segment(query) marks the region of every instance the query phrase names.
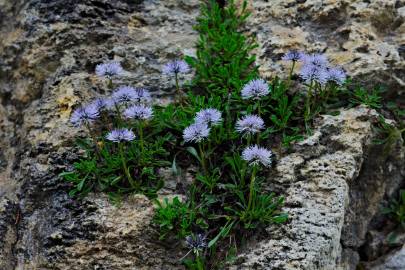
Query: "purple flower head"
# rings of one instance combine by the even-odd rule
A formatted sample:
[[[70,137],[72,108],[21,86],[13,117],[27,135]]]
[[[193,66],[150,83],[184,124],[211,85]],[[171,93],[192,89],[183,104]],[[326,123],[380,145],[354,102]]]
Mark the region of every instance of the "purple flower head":
[[[175,75],[181,73],[188,73],[190,70],[190,68],[188,64],[183,60],[174,60],[166,64],[165,65],[163,68],[163,73],[167,75]]]
[[[72,113],[71,118],[70,120],[73,125],[78,126],[85,124],[90,124],[94,121],[99,117],[99,110],[97,106],[93,104],[89,104],[89,105],[78,108]]]
[[[305,64],[301,69],[299,73],[302,79],[303,79],[308,83],[312,81],[316,81],[322,85],[324,85],[328,80],[329,75],[327,70],[326,67],[322,67],[310,64]]]
[[[261,164],[265,166],[266,167],[270,167],[272,162],[272,151],[265,148],[254,145],[255,146],[250,146],[244,149],[242,153],[242,158],[250,164],[248,165],[257,165]]]
[[[282,57],[282,60],[287,61],[291,61],[295,62],[299,61],[303,61],[305,57],[305,55],[304,53],[293,50],[288,52]]]
[[[109,103],[110,102],[109,99],[101,97],[100,98],[96,98],[91,104],[93,106],[97,107],[99,111],[106,109],[109,109],[110,106]]]
[[[236,129],[239,133],[246,134],[254,134],[260,132],[260,130],[264,129],[264,122],[262,118],[256,115],[247,115],[240,119],[238,120],[236,124]]]
[[[200,233],[194,236],[195,235],[190,235],[186,237],[186,242],[187,246],[191,249],[196,249],[200,250],[205,248],[208,246],[206,237],[205,235]]]
[[[111,98],[107,98],[105,99],[106,105],[106,109],[111,110],[115,110],[116,108],[117,102],[113,99],[115,98],[109,97]]]
[[[195,120],[196,123],[202,123],[200,124],[206,123],[204,124],[215,126],[220,124],[222,120],[221,112],[218,110],[213,108],[210,108],[199,111],[196,115]]]
[[[128,86],[120,86],[112,95],[112,99],[113,97],[114,102],[119,103],[130,103],[138,100],[138,96],[137,92],[134,87]]]
[[[184,129],[183,133],[183,137],[186,142],[199,142],[208,137],[209,135],[210,129],[207,124],[203,123],[195,123]]]
[[[326,68],[329,64],[328,60],[326,56],[321,54],[316,54],[306,55],[307,54],[303,55],[302,60],[304,63],[304,65],[310,65],[318,67]]]
[[[250,98],[257,99],[270,93],[269,87],[265,80],[261,79],[253,79],[244,86],[241,92],[243,100],[244,99],[248,99]]]
[[[328,71],[328,80],[330,81],[334,81],[337,85],[342,86],[346,79],[346,75],[344,71],[345,70],[343,70],[339,68],[330,68]]]
[[[123,69],[120,63],[115,61],[110,61],[112,62],[105,62],[96,66],[96,74],[101,77],[105,77],[110,78],[113,76],[122,74],[123,73]]]
[[[149,91],[143,88],[137,88],[135,89],[136,93],[136,101],[140,103],[150,103],[151,99],[151,95],[150,95]]]
[[[122,129],[117,129],[113,130],[107,134],[106,139],[110,141],[117,142],[131,141],[135,139],[135,135],[134,134],[131,130],[124,128]]]
[[[135,105],[126,109],[123,114],[125,118],[144,120],[148,120],[152,118],[153,116],[153,111],[151,107],[147,107],[142,105]]]

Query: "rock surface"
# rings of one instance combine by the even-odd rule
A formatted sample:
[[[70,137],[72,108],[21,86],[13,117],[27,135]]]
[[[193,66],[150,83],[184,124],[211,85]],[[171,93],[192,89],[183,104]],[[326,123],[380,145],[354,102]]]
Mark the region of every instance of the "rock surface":
[[[256,243],[241,257],[243,269],[318,269],[322,270],[355,269],[360,257],[355,251],[364,243],[368,225],[372,217],[380,211],[379,203],[384,196],[392,196],[390,189],[399,185],[404,176],[405,150],[401,141],[396,142],[395,151],[384,157],[376,158],[375,151],[381,151],[381,146],[377,146],[372,143],[376,136],[372,128],[372,123],[377,120],[376,112],[363,107],[354,109],[341,111],[340,116],[323,116],[312,136],[295,146],[294,153],[286,156],[279,160],[274,173],[270,178],[272,183],[278,183],[285,189],[286,197],[285,211],[289,213],[290,219],[288,224],[274,231],[269,228],[269,232],[273,239],[265,239]]]
[[[159,72],[163,63],[177,56],[193,53],[193,46],[197,36],[192,27],[198,14],[199,0],[84,0],[0,0],[0,162],[0,269],[176,269],[176,262],[183,254],[180,249],[167,247],[157,240],[157,233],[150,225],[153,209],[152,204],[140,195],[129,199],[119,209],[111,205],[104,195],[93,195],[83,200],[73,200],[66,195],[67,187],[56,176],[77,158],[77,150],[72,148],[73,137],[79,132],[67,123],[72,108],[80,102],[105,93],[105,82],[93,75],[95,65],[107,59],[120,60],[127,72],[120,82],[147,87],[158,97],[170,96],[172,83]],[[360,259],[358,250],[364,242],[371,218],[377,214],[381,200],[392,193],[404,178],[404,149],[398,141],[391,153],[382,159],[379,148],[372,144],[375,134],[371,127],[376,115],[363,107],[342,112],[338,117],[325,116],[318,124],[314,135],[295,147],[294,151],[280,160],[271,181],[273,186],[289,194],[286,209],[292,215],[289,224],[277,230],[269,227],[272,239],[249,243],[248,247],[240,256],[236,269],[353,269]],[[402,95],[404,71],[404,1],[328,1],[312,0],[302,1],[284,0],[270,1],[259,0],[251,2],[253,13],[248,26],[256,34],[260,46],[257,52],[262,74],[267,77],[283,67],[279,61],[282,53],[291,48],[324,51],[337,63],[342,64],[356,79],[373,78],[370,82],[385,81],[398,96]]]
[[[405,0],[377,0],[371,1],[349,0],[305,0],[301,1],[291,0],[256,0],[251,2],[252,15],[249,28],[256,36],[260,46],[257,52],[262,74],[266,76],[270,76],[285,69],[284,63],[280,60],[282,55],[288,49],[296,49],[313,52],[324,52],[334,64],[342,65],[354,79],[373,88],[377,82],[387,86],[388,91],[387,95],[397,97],[405,107],[405,80]]]
[[[399,270],[404,269],[405,261],[405,245],[400,248],[400,249],[393,252],[387,256],[381,259],[376,262],[372,263],[368,266],[370,270]]]

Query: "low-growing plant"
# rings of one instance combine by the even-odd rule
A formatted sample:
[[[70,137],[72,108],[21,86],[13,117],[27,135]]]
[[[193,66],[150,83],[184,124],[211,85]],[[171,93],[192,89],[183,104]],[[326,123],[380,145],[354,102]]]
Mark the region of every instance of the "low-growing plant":
[[[394,199],[390,202],[389,206],[383,209],[383,213],[388,215],[399,225],[404,231],[405,227],[405,190],[401,189],[399,192],[399,197],[398,199]]]
[[[351,99],[350,97],[350,102],[356,105],[363,104],[369,107],[374,109],[378,109],[382,107],[381,101],[382,101],[381,93],[381,89],[379,87],[375,87],[372,91],[369,91],[362,87],[358,86],[354,89]]]
[[[102,191],[114,196],[132,192],[143,193],[150,197],[157,197],[157,192],[163,185],[163,180],[159,175],[159,168],[170,167],[179,180],[185,177],[184,171],[194,172],[189,180],[180,183],[182,196],[169,199],[156,198],[157,209],[153,220],[160,230],[160,240],[169,241],[173,238],[184,243],[189,250],[181,260],[188,269],[224,269],[226,260],[232,260],[240,243],[244,242],[246,236],[271,224],[281,224],[287,221],[289,215],[281,210],[285,199],[282,195],[268,191],[268,174],[276,160],[276,155],[271,149],[288,146],[295,141],[301,140],[311,129],[313,120],[321,113],[335,113],[336,104],[365,104],[372,108],[380,108],[380,99],[376,91],[370,94],[363,89],[348,90],[346,74],[340,67],[332,66],[324,55],[315,53],[309,54],[293,50],[285,54],[282,60],[289,64],[288,74],[270,79],[260,78],[252,50],[257,46],[253,38],[241,32],[249,14],[246,1],[240,6],[230,0],[225,7],[220,7],[216,1],[211,0],[203,5],[201,15],[195,28],[199,34],[195,57],[187,56],[185,60],[177,59],[165,64],[162,73],[174,83],[175,95],[174,102],[165,106],[155,103],[147,90],[128,86],[115,86],[114,79],[124,71],[118,62],[107,62],[96,66],[96,75],[106,79],[111,96],[99,98],[75,110],[70,122],[86,131],[86,138],[77,139],[77,145],[83,149],[83,154],[73,165],[73,169],[60,174],[73,185],[70,195],[84,195],[92,191]],[[191,83],[182,85],[182,74],[189,72],[194,67],[195,75]],[[391,130],[383,125],[384,130]]]

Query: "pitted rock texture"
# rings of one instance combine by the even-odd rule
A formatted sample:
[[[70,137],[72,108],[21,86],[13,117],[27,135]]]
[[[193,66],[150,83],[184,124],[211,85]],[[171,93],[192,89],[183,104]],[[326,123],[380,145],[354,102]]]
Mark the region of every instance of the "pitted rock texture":
[[[95,65],[109,59],[120,60],[126,71],[123,77],[114,83],[146,87],[157,97],[169,96],[174,82],[160,74],[163,63],[192,51],[195,35],[192,26],[198,13],[199,1],[147,1],[125,0],[48,1],[44,0],[22,1],[0,0],[0,102],[0,199],[10,205],[0,212],[0,269],[166,269],[176,269],[170,262],[174,251],[166,248],[156,240],[158,236],[149,225],[153,210],[151,202],[134,201],[121,212],[104,197],[81,201],[74,200],[67,195],[68,188],[57,175],[70,165],[78,157],[76,149],[72,148],[74,138],[80,131],[69,124],[69,116],[74,107],[106,92],[106,82],[94,75]],[[120,227],[115,221],[122,222]],[[181,257],[176,255],[175,262]]]
[[[344,110],[337,116],[323,116],[312,136],[296,145],[294,153],[281,158],[276,167],[270,183],[277,183],[285,189],[286,205],[284,209],[291,216],[288,224],[280,228],[269,228],[269,233],[273,239],[266,239],[253,244],[249,251],[240,256],[243,267],[234,269],[308,269],[315,270],[356,269],[360,255],[355,252],[363,243],[371,218],[380,212],[380,202],[384,196],[392,197],[391,188],[399,186],[404,174],[405,151],[401,139],[397,141],[393,151],[387,156],[378,156],[374,153],[382,148],[372,143],[376,137],[371,124],[378,119],[375,111],[362,107],[356,109]],[[355,250],[345,250],[352,247]]]
[[[289,68],[285,62],[281,61],[281,56],[289,49],[295,49],[312,52],[322,52],[328,56],[333,64],[342,65],[354,79],[373,88],[377,82],[388,86],[387,96],[396,97],[405,107],[405,59],[405,0],[375,0],[371,1],[351,0],[329,0],[325,1],[313,0],[298,1],[294,0],[256,0],[251,2],[251,9],[253,13],[250,19],[249,30],[256,35],[260,47],[257,51],[262,75],[270,77]]]
[[[73,139],[80,131],[69,124],[69,116],[75,105],[107,92],[106,82],[94,75],[94,65],[108,59],[121,61],[127,73],[116,83],[146,87],[163,100],[173,91],[173,82],[160,74],[162,64],[178,56],[194,53],[193,46],[198,37],[192,28],[199,11],[199,0],[82,0],[0,0],[0,270],[23,269],[176,269],[178,261],[185,253],[157,241],[157,232],[150,225],[153,209],[151,202],[140,196],[126,200],[120,209],[111,205],[106,197],[99,194],[80,200],[69,198],[67,188],[57,175],[72,164],[79,154],[73,147]],[[363,243],[369,220],[377,211],[381,198],[390,194],[403,179],[403,150],[399,143],[385,160],[374,159],[372,139],[375,135],[371,129],[374,113],[363,108],[343,112],[337,117],[326,116],[317,126],[315,135],[296,147],[293,153],[282,158],[269,182],[276,188],[289,194],[286,207],[292,218],[286,226],[274,231],[269,227],[273,239],[249,244],[251,249],[242,254],[237,269],[327,269],[329,264],[339,269],[353,269],[359,260],[358,247]],[[262,75],[268,77],[281,67],[279,60],[282,53],[291,48],[325,51],[357,78],[368,78],[370,83],[385,79],[400,96],[403,73],[403,1],[294,1],[290,0],[266,1],[258,0],[251,3],[253,13],[248,26],[256,34],[260,46],[258,50]],[[375,26],[390,25],[382,30]],[[389,9],[381,9],[380,4],[386,5]],[[379,169],[373,174],[374,166]]]

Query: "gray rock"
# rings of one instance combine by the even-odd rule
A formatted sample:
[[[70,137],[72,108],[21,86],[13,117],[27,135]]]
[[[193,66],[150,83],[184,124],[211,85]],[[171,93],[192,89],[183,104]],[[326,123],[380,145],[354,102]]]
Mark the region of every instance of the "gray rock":
[[[400,270],[405,269],[405,244],[404,246],[398,250],[392,252],[383,258],[369,265],[367,269],[374,270]]]
[[[243,261],[241,269],[312,269],[355,269],[359,259],[356,249],[364,239],[370,219],[379,211],[379,201],[386,191],[387,187],[398,186],[398,179],[403,179],[404,149],[400,140],[396,146],[398,151],[384,157],[376,158],[374,153],[378,147],[372,143],[375,135],[371,126],[377,116],[376,112],[363,107],[342,111],[337,117],[324,116],[313,135],[296,146],[297,152],[282,158],[276,168],[277,173],[271,179],[286,185],[286,206],[284,210],[289,213],[290,219],[283,229],[270,233],[275,239],[267,239],[254,244],[240,256]],[[392,177],[386,177],[389,171]],[[359,181],[369,181],[360,184]],[[358,187],[352,183],[357,183]]]
[[[197,35],[192,28],[198,13],[199,1],[173,0],[160,1],[156,0],[54,0],[0,0],[0,182],[0,269],[181,269],[177,261],[185,254],[179,243],[166,244],[157,240],[157,231],[151,224],[153,204],[140,195],[126,200],[120,208],[113,206],[104,195],[94,194],[83,200],[76,200],[67,196],[68,187],[56,176],[75,160],[79,153],[72,147],[73,137],[81,132],[69,125],[69,116],[74,106],[101,94],[107,94],[106,82],[94,75],[94,65],[110,58],[121,61],[126,71],[125,76],[116,83],[148,87],[162,102],[170,98],[174,84],[160,74],[162,64],[175,57],[193,53]],[[364,242],[370,222],[377,213],[383,197],[393,195],[404,176],[404,149],[399,139],[387,156],[380,155],[381,149],[371,142],[377,136],[371,128],[376,116],[374,111],[361,107],[341,112],[339,116],[324,116],[314,130],[314,135],[294,146],[291,154],[281,156],[269,183],[287,194],[286,209],[291,218],[285,226],[267,229],[272,238],[260,241],[251,241],[242,253],[234,269],[354,269],[360,259],[358,250]],[[267,77],[284,68],[279,60],[282,53],[291,48],[325,51],[336,63],[341,64],[357,79],[367,78],[366,83],[388,82],[393,90],[401,93],[404,62],[400,44],[404,28],[402,8],[391,1],[360,2],[356,1],[260,1],[253,1],[254,13],[249,22],[249,28],[257,35],[260,46],[257,51],[262,75]],[[380,24],[390,26],[382,30]]]

